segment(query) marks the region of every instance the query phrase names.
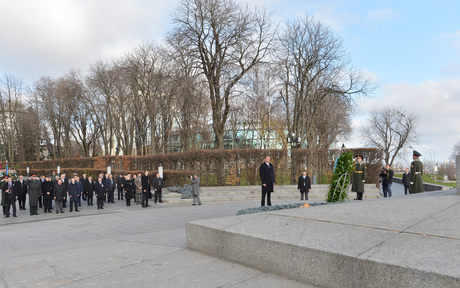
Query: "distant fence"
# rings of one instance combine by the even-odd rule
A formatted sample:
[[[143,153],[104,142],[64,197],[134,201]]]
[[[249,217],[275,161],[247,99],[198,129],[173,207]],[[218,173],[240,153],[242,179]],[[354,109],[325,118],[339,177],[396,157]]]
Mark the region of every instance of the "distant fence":
[[[231,185],[260,185],[259,168],[267,154],[271,157],[271,161],[274,165],[277,184],[290,184],[292,177],[297,178],[305,167],[310,175],[315,175],[319,183],[326,183],[333,170],[335,160],[342,151],[351,151],[355,154],[362,154],[368,170],[366,182],[371,183],[377,182],[383,161],[381,151],[377,149],[367,148],[358,149],[334,150],[295,149],[290,151],[281,149],[232,149],[210,150],[195,150],[187,152],[151,155],[147,156],[105,156],[86,158],[68,158],[53,160],[9,163],[10,167],[17,167],[20,173],[24,175],[27,167],[34,173],[48,174],[59,165],[62,172],[81,173],[86,170],[88,174],[97,174],[105,171],[109,165],[114,174],[147,170],[156,171],[161,163],[164,170],[169,172],[171,180],[166,183],[172,186],[174,180],[179,184],[188,182],[189,174],[197,172],[200,176],[202,186]],[[219,167],[223,169],[224,177],[218,177]],[[168,177],[165,173],[165,182]],[[1,163],[3,168],[5,163]]]

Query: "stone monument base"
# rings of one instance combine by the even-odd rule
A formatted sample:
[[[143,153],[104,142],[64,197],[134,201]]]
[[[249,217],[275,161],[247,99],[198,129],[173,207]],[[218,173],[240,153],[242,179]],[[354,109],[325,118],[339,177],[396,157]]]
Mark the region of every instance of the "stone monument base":
[[[220,218],[186,223],[187,248],[216,257],[236,262],[264,271],[302,282],[323,287],[460,287],[460,200],[455,189],[445,191],[416,194],[403,197],[376,199],[263,213]]]

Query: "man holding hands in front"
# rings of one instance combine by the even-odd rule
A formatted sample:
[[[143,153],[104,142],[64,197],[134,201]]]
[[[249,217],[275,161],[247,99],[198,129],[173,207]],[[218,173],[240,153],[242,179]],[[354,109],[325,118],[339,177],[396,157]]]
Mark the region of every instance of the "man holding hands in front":
[[[271,207],[271,193],[272,191],[273,193],[275,184],[274,169],[273,165],[270,162],[270,156],[266,156],[265,158],[265,162],[260,166],[260,177],[262,184],[262,192],[261,207],[265,206],[265,195],[267,198],[267,205]]]

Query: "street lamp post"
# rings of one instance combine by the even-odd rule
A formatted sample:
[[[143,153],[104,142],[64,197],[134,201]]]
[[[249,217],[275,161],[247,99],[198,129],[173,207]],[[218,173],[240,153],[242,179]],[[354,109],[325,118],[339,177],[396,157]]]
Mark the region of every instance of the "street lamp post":
[[[292,152],[292,151],[301,141],[300,137],[295,137],[295,133],[292,133],[291,136],[293,137],[287,137],[287,143],[291,144],[291,185],[294,185],[296,180],[295,178],[294,161],[294,156]]]
[[[240,173],[239,156],[239,151],[237,154],[237,179],[238,177],[237,185],[240,186]],[[236,146],[236,148],[239,149],[239,145],[240,139],[237,135],[235,139],[236,143],[237,148]]]

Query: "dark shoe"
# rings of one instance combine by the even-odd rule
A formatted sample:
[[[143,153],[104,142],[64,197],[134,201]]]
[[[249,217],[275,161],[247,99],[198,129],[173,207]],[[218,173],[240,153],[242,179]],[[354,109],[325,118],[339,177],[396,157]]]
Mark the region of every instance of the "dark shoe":
[[[59,214],[59,211],[56,211],[56,214]]]
[[[101,209],[104,209],[102,206]]]
[[[80,210],[75,210],[75,212],[80,212]]]
[[[50,208],[48,211],[48,213],[51,213],[52,212]]]
[[[28,210],[25,208],[23,208],[23,210]]]
[[[17,217],[17,215],[13,215],[13,217]]]
[[[4,218],[8,218],[10,216],[7,215],[6,214]],[[6,193],[5,192],[5,194],[6,194]]]
[[[44,213],[47,213],[47,210],[44,210]]]
[[[19,209],[19,210],[23,210],[21,206]]]
[[[202,205],[200,202],[198,205]]]
[[[64,213],[65,212],[61,210],[60,213]]]
[[[196,206],[196,204],[192,204],[192,206]]]

